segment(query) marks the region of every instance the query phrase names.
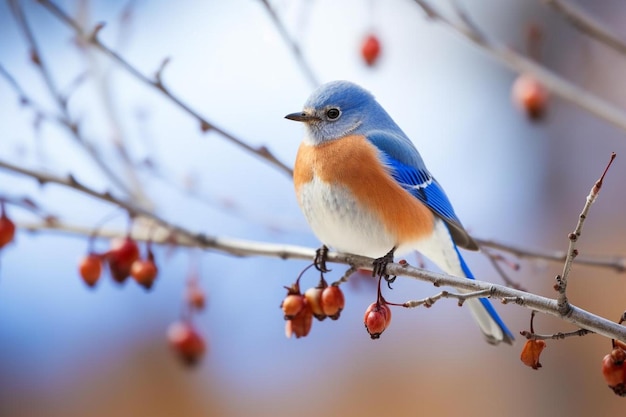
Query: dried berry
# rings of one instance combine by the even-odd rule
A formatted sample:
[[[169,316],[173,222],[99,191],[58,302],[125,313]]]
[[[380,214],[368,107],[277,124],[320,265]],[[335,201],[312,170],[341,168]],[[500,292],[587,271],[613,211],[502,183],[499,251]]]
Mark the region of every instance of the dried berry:
[[[138,259],[132,263],[130,273],[134,280],[148,291],[151,288],[156,278],[158,273],[158,269],[156,265],[153,260],[149,259]]]
[[[546,346],[545,341],[541,340],[527,340],[522,350],[520,357],[521,361],[526,365],[536,370],[542,366],[539,361],[541,353]]]
[[[306,291],[304,295],[310,307],[315,318],[319,320],[324,320],[327,316],[324,312],[322,305],[322,294],[324,290],[325,286],[318,285],[318,287],[310,288]]]
[[[323,290],[321,296],[321,306],[324,314],[334,320],[338,319],[345,305],[345,299],[342,291],[338,285],[330,285]]]
[[[607,354],[602,361],[602,373],[607,384],[614,392],[616,394],[620,396],[626,396],[626,352],[620,347],[615,347],[610,354]]]
[[[106,257],[108,261],[112,276],[116,282],[121,283],[125,281],[129,275],[132,265],[139,257],[139,249],[135,241],[129,237],[112,241],[111,248],[107,253]]]
[[[313,314],[311,309],[306,299],[303,297],[303,305],[300,311],[290,320],[286,321],[285,328],[285,333],[287,338],[291,338],[292,334],[296,336],[296,338],[304,337],[308,335],[312,326]]]
[[[199,287],[197,283],[192,281],[192,283],[188,284],[187,289],[185,294],[185,298],[187,303],[191,308],[195,310],[200,311],[204,310],[206,302],[206,296],[203,290]]]
[[[364,324],[368,333],[372,339],[378,339],[380,336],[389,325],[391,320],[391,311],[388,305],[383,302],[374,302],[367,307],[364,317]]]
[[[527,114],[529,118],[537,120],[542,118],[545,114],[548,101],[548,93],[545,87],[533,77],[527,74],[521,74],[515,81],[512,88],[512,98],[515,104]]]
[[[290,320],[294,318],[303,308],[305,304],[305,300],[304,296],[298,293],[297,294],[289,293],[283,300],[281,304],[282,309],[284,314],[285,320]]]
[[[101,275],[102,267],[102,260],[100,255],[94,253],[90,253],[81,259],[79,263],[79,272],[81,277],[86,284],[90,287],[94,287]]]
[[[9,219],[7,215],[4,206],[3,202],[1,206],[0,221],[0,249],[7,245],[9,243],[13,241],[16,227],[12,220]]]
[[[170,325],[167,332],[167,338],[171,347],[181,360],[187,365],[191,366],[197,364],[198,362],[203,356],[206,350],[206,344],[203,338],[196,330],[192,324],[186,321],[179,321]]]
[[[368,34],[364,39],[361,46],[361,54],[363,59],[368,66],[373,66],[377,61],[380,55],[381,49],[381,45],[379,40],[377,36],[373,34]]]

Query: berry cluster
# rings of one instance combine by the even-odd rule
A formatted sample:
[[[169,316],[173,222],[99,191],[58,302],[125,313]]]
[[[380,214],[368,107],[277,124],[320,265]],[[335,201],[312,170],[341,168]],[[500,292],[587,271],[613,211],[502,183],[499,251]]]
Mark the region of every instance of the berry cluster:
[[[146,257],[141,259],[139,248],[135,240],[128,236],[122,239],[116,239],[111,242],[111,246],[109,250],[103,253],[97,253],[91,250],[79,261],[79,273],[84,282],[90,287],[94,287],[99,280],[102,272],[102,264],[107,263],[113,280],[118,283],[124,283],[130,275],[136,282],[147,290],[151,289],[158,273],[154,255],[152,251],[150,241],[146,245]]]
[[[151,289],[158,275],[158,268],[156,264],[151,241],[146,242],[146,255],[142,258],[137,242],[129,234],[125,238],[112,240],[109,251],[98,253],[91,249],[92,241],[88,253],[79,261],[79,272],[83,281],[92,289],[102,276],[103,264],[107,264],[112,278],[117,284],[122,284],[130,277],[147,291]],[[193,271],[188,279],[184,298],[185,308],[181,319],[171,324],[167,331],[167,340],[174,353],[179,357],[184,364],[191,366],[197,364],[206,351],[206,342],[194,325],[192,320],[193,314],[203,310],[206,303],[205,294],[199,284],[199,279]],[[2,225],[0,221],[0,236],[2,236]]]
[[[328,317],[333,320],[337,320],[345,305],[345,299],[342,291],[339,287],[341,280],[329,285],[326,281],[322,272],[318,284],[302,293],[300,289],[300,278],[312,265],[304,269],[295,282],[290,286],[286,287],[287,293],[280,306],[283,312],[286,321],[285,332],[288,339],[293,335],[298,338],[307,336],[311,329],[314,317],[320,322]],[[396,304],[386,302],[381,293],[381,278],[379,276],[377,296],[377,300],[366,308],[364,319],[365,328],[372,339],[378,339],[391,322],[391,314],[390,305]]]
[[[287,337],[289,338],[294,335],[298,338],[308,336],[313,322],[313,317],[320,321],[324,320],[328,317],[333,320],[337,320],[345,305],[345,299],[342,291],[339,287],[339,283],[328,284],[322,274],[317,286],[306,290],[303,295],[300,290],[300,280],[303,274],[300,275],[294,284],[286,288],[288,292],[281,305],[286,322],[285,331]]]

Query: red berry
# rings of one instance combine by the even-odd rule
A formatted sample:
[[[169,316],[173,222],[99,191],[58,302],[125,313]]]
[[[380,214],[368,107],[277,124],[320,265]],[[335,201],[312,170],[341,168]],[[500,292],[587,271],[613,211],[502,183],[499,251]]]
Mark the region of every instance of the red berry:
[[[139,257],[139,249],[135,241],[129,237],[112,241],[111,248],[107,254],[107,258],[112,276],[116,282],[121,283],[125,281],[129,275],[132,265]]]
[[[79,272],[84,282],[90,287],[94,287],[100,277],[102,269],[102,265],[101,256],[97,254],[91,253],[81,259],[79,266]]]
[[[311,309],[308,303],[303,296],[303,306],[301,310],[290,320],[286,321],[285,330],[286,337],[289,338],[294,334],[297,338],[304,337],[308,335],[312,326],[313,318],[313,314]]]
[[[4,209],[4,205],[2,205],[2,209],[0,217],[0,249],[4,247],[14,239],[15,231],[16,228],[14,223],[8,218]]]
[[[151,288],[158,273],[158,269],[156,265],[153,260],[149,259],[144,260],[138,259],[133,262],[131,266],[130,273],[133,278],[136,282],[142,286],[147,290]]]
[[[387,303],[373,302],[366,310],[364,317],[364,323],[367,331],[372,339],[378,339],[385,329],[389,326],[391,319],[391,311]]]
[[[338,319],[345,305],[345,299],[342,291],[338,285],[332,285],[327,287],[322,291],[321,298],[321,306],[324,314],[334,320]]]
[[[532,119],[539,119],[543,117],[546,110],[548,99],[548,92],[544,86],[532,76],[525,74],[521,74],[515,81],[512,88],[512,96],[514,103],[528,115]]]
[[[377,36],[373,34],[368,34],[364,39],[362,43],[361,50],[361,54],[363,59],[368,66],[372,66],[375,64],[379,57],[381,49],[381,45],[379,40]]]
[[[189,284],[186,291],[185,298],[187,303],[191,308],[195,310],[200,311],[204,310],[206,302],[206,297],[204,291],[195,282]]]
[[[282,302],[281,307],[284,313],[285,320],[290,320],[294,318],[303,308],[305,304],[305,298],[300,294],[289,293]]]
[[[541,353],[546,346],[545,341],[541,340],[527,340],[522,350],[520,357],[521,361],[526,365],[536,370],[542,366],[539,361]]]
[[[625,362],[626,358],[626,352],[619,347],[615,347],[611,353],[606,355],[602,361],[602,372],[605,380],[610,388],[619,396],[626,396],[626,366]]]
[[[318,286],[313,288],[309,288],[304,295],[310,307],[315,318],[319,320],[323,320],[327,317],[322,307],[322,294],[325,287]]]
[[[191,323],[184,321],[172,323],[169,327],[167,333],[168,342],[174,351],[181,359],[185,364],[191,366],[196,364],[202,357],[206,350],[206,345],[204,340],[200,334],[195,329]]]

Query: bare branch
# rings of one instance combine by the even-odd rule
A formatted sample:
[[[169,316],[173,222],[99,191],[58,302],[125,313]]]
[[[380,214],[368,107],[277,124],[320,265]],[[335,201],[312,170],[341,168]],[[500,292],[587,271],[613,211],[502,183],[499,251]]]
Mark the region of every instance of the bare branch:
[[[201,115],[163,85],[160,79],[160,71],[158,72],[159,78],[157,79],[146,76],[116,52],[101,42],[97,35],[102,28],[102,25],[98,25],[92,32],[88,32],[76,21],[72,18],[53,2],[48,0],[38,0],[42,5],[61,21],[73,29],[80,38],[100,51],[137,79],[147,85],[158,90],[163,94],[172,102],[185,112],[197,120],[203,132],[213,130],[232,143],[257,156],[266,161],[286,174],[292,176],[292,169],[277,158],[265,146],[255,147],[234,136],[216,125]]]
[[[484,33],[475,31],[475,25],[471,24],[467,14],[463,14],[462,19],[464,23],[459,24],[446,17],[435,8],[427,0],[415,0],[429,18],[440,21],[455,31],[464,36],[482,48],[514,71],[531,75],[540,82],[554,94],[625,131],[626,129],[626,113],[620,108],[577,86],[537,63],[514,51],[505,45],[488,37]]]
[[[576,248],[577,242],[581,234],[583,225],[587,217],[592,204],[594,203],[601,189],[604,178],[617,154],[612,153],[609,161],[599,179],[593,185],[587,197],[582,211],[578,218],[578,222],[574,231],[568,235],[569,245],[566,258],[561,275],[557,277],[557,284],[556,288],[559,292],[558,301],[559,312],[563,315],[567,315],[569,308],[569,302],[566,295],[567,282],[574,258],[579,254]]]
[[[577,28],[591,37],[608,46],[620,53],[626,55],[626,39],[621,37],[607,29],[605,24],[599,21],[577,6],[565,1],[559,0],[542,0],[548,5],[561,14]]]
[[[492,299],[498,299],[560,318],[577,326],[609,338],[614,338],[626,342],[626,327],[625,327],[572,305],[567,316],[562,316],[559,312],[556,300],[526,292],[482,281],[456,277],[412,267],[406,263],[392,263],[387,266],[387,272],[393,275],[411,277],[418,280],[429,282],[436,286],[447,286],[470,292],[469,296],[476,297],[490,295]],[[262,256],[284,259],[298,259],[310,261],[315,257],[315,249],[289,245],[284,245],[197,234],[169,225],[163,225],[175,232],[167,237],[160,233],[155,233],[153,241],[163,243],[172,243],[185,246],[193,246],[238,256]],[[328,262],[348,265],[354,268],[372,268],[373,259],[354,255],[328,252]],[[62,224],[50,225],[43,224],[20,224],[30,230],[44,231],[49,230],[70,233],[86,234],[83,228]],[[121,237],[126,235],[126,231],[112,232],[106,231],[99,231],[99,237]],[[138,234],[133,237],[148,239],[147,235]]]
[[[483,239],[473,237],[480,247],[486,247],[503,251],[514,255],[519,258],[526,259],[539,259],[548,261],[561,263],[565,261],[568,254],[564,251],[551,251],[523,248],[510,244],[504,243],[499,241]],[[612,269],[617,272],[626,272],[626,258],[620,257],[604,258],[591,256],[579,255],[573,261],[577,264]]]
[[[521,331],[520,334],[525,337],[529,340],[562,340],[571,337],[579,337],[587,335],[593,333],[592,331],[585,329],[579,329],[579,330],[568,332],[560,332],[552,334],[547,335],[534,333],[526,331]]]
[[[458,300],[458,305],[462,306],[467,299],[475,298],[488,297],[490,294],[491,289],[484,289],[466,293],[454,293],[447,291],[442,291],[432,296],[419,300],[408,301],[400,305],[404,307],[409,308],[413,308],[417,307],[422,306],[429,308],[437,301],[442,298],[452,298]]]
[[[94,146],[83,138],[77,123],[72,119],[69,113],[67,103],[67,98],[62,95],[57,87],[51,74],[41,54],[39,46],[23,11],[19,0],[9,0],[15,18],[29,45],[31,54],[31,59],[43,78],[50,94],[55,102],[61,114],[57,119],[61,121],[63,126],[67,128],[73,138],[86,152],[104,174],[121,190],[130,195],[136,194],[126,184],[104,161]]]
[[[310,66],[306,60],[298,43],[291,37],[282,21],[276,12],[272,7],[268,0],[261,0],[269,14],[273,22],[284,41],[289,47],[297,62],[313,87],[316,87],[320,85]]]
[[[494,254],[491,250],[487,250],[483,249],[483,251],[496,271],[501,277],[507,286],[522,290],[526,290],[523,286],[512,279],[508,275],[504,270],[500,264],[501,259],[499,255]]]

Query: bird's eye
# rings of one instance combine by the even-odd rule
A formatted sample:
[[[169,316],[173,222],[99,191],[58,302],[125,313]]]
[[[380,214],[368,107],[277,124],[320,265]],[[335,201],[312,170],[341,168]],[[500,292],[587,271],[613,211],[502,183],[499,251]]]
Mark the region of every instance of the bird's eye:
[[[329,120],[333,120],[337,119],[340,115],[341,113],[339,109],[335,108],[331,108],[326,111],[326,115]]]

